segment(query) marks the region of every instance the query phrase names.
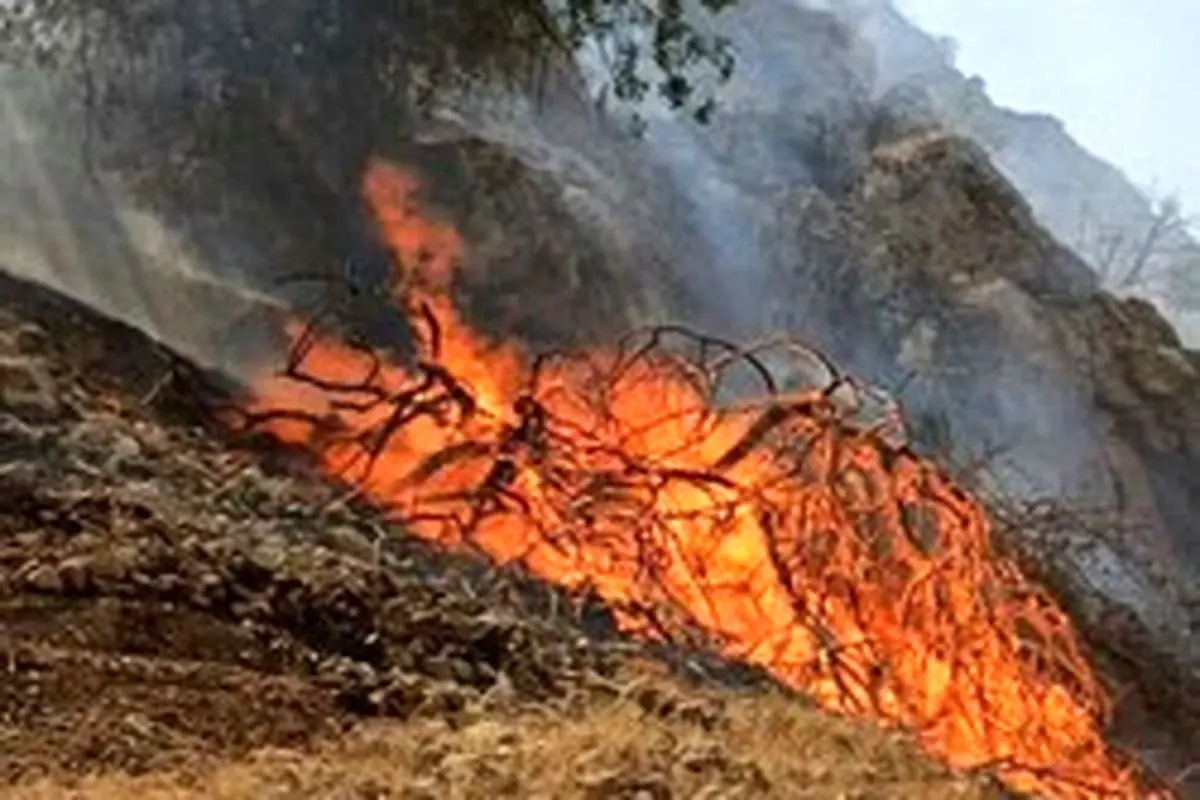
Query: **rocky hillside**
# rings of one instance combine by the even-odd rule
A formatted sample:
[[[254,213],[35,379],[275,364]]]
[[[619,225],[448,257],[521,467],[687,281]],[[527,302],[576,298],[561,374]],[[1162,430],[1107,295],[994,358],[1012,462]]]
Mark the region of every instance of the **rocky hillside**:
[[[1200,489],[1195,466],[1200,462],[1200,355],[1184,346],[1168,321],[1149,302],[1113,296],[1086,262],[1054,236],[984,145],[961,137],[920,110],[891,102],[877,91],[883,66],[856,20],[786,4],[753,3],[731,13],[731,29],[748,49],[755,36],[788,39],[788,59],[758,50],[731,92],[731,110],[699,134],[697,157],[722,164],[725,191],[742,197],[722,209],[750,208],[746,221],[757,237],[754,253],[766,271],[759,307],[764,330],[787,329],[818,343],[853,371],[887,387],[906,407],[915,445],[955,464],[963,480],[1008,502],[1038,500],[1067,505],[1101,520],[1124,555],[1068,555],[1076,581],[1095,586],[1156,632],[1151,635],[1194,679],[1200,675],[1195,597],[1187,611],[1181,598],[1195,585],[1200,546],[1194,523]],[[1053,551],[1073,554],[1084,524],[1071,534],[1059,529]],[[1142,568],[1151,562],[1171,566],[1161,580]],[[794,168],[784,173],[775,167],[789,157]]]
[[[853,371],[881,384],[901,398],[915,421],[917,444],[937,450],[950,444],[956,461],[984,468],[992,485],[1021,497],[1051,497],[1109,510],[1133,527],[1146,528],[1155,548],[1200,558],[1200,544],[1191,521],[1197,512],[1200,417],[1193,399],[1198,388],[1197,359],[1152,305],[1109,295],[1086,262],[1055,238],[985,145],[959,138],[925,114],[879,95],[887,62],[864,32],[864,21],[788,3],[758,2],[736,7],[721,19],[742,57],[722,114],[707,127],[686,127],[667,120],[633,156],[663,166],[661,194],[703,199],[708,217],[693,218],[695,236],[710,245],[715,264],[674,262],[685,284],[705,288],[713,318],[749,335],[787,329],[831,350]],[[587,184],[567,182],[565,191],[589,193]]]
[[[955,776],[930,764],[897,737],[830,719],[752,673],[698,654],[639,648],[617,637],[606,611],[584,598],[571,598],[476,560],[440,554],[390,532],[375,512],[342,501],[343,491],[316,479],[299,456],[224,436],[197,402],[220,398],[221,385],[140,334],[37,287],[0,276],[0,664],[0,795],[21,799],[158,797],[251,800],[286,789],[289,797],[627,797],[640,796],[1001,798],[985,778]]]
[[[964,481],[1003,504],[1051,500],[1102,521],[1106,542],[1081,523],[1057,524],[1037,547],[1056,556],[1063,594],[1098,595],[1134,631],[1122,639],[1128,674],[1150,674],[1151,662],[1171,664],[1167,703],[1184,707],[1189,688],[1200,685],[1194,567],[1200,563],[1200,406],[1200,360],[1152,304],[1108,294],[1089,264],[1054,235],[1058,223],[1037,211],[1062,187],[1031,191],[991,136],[937,115],[937,98],[912,104],[887,91],[889,63],[861,18],[774,0],[736,6],[720,22],[743,56],[721,114],[707,127],[655,116],[644,140],[632,140],[579,95],[588,76],[569,70],[535,100],[506,91],[445,98],[372,150],[415,167],[424,176],[423,203],[459,229],[466,244],[458,292],[474,323],[497,336],[517,336],[537,346],[599,340],[648,320],[681,319],[745,338],[784,329],[833,354],[847,369],[886,388],[907,410],[915,447],[949,461]],[[246,283],[277,310],[346,284],[358,290],[344,321],[374,338],[396,342],[403,330],[369,294],[388,266],[349,192],[359,175],[337,173],[320,120],[344,113],[335,92],[297,116],[303,97],[284,95],[254,109],[254,123],[276,144],[238,154],[236,170],[205,188],[206,208],[178,202],[171,214],[138,209],[170,230],[182,208],[189,211],[186,265],[212,284]],[[89,254],[101,234],[84,224],[97,208],[133,206],[127,195],[80,192],[77,163],[49,165],[28,181],[40,190],[39,225],[22,212],[5,215],[1,255],[25,274],[78,291],[84,278],[123,273],[121,294],[94,279],[84,299],[184,350],[197,347],[219,362],[244,340],[230,331],[245,313],[220,292],[196,289],[185,308],[162,304],[184,259],[149,258],[145,229],[114,223],[121,264],[84,258],[63,269],[65,254]],[[302,298],[282,281],[315,272],[328,280]],[[150,325],[133,305],[149,296],[159,310]],[[1059,170],[1072,172],[1070,149],[1060,139]],[[1033,529],[1010,531],[1014,548],[1033,540]],[[25,136],[20,153],[36,151],[36,141]]]
[[[1027,205],[991,165],[982,149],[965,140],[937,134],[909,136],[875,149],[871,167],[833,216],[843,224],[843,242],[858,242],[859,252],[846,258],[843,278],[858,288],[837,313],[871,320],[872,340],[891,349],[875,354],[904,374],[902,397],[917,419],[946,426],[944,431],[917,431],[917,436],[936,435],[958,448],[992,444],[986,470],[997,485],[1029,495],[1053,495],[1095,507],[1106,507],[1162,532],[1162,540],[1196,555],[1190,522],[1200,493],[1188,465],[1200,457],[1200,410],[1192,400],[1200,389],[1200,355],[1183,348],[1169,325],[1144,300],[1120,300],[1099,290],[1090,269],[1037,226]]]
[[[1145,300],[1122,300],[1097,289],[1092,271],[1036,224],[1029,208],[974,143],[945,134],[909,135],[878,147],[860,181],[838,204],[821,195],[805,195],[798,210],[797,244],[816,263],[838,263],[836,277],[793,271],[791,295],[800,296],[820,285],[823,302],[801,306],[795,326],[833,330],[828,343],[850,363],[885,365],[910,418],[916,442],[956,465],[961,479],[986,495],[1002,498],[1039,497],[1086,513],[1039,545],[1075,574],[1075,587],[1105,594],[1147,629],[1146,636],[1171,653],[1193,682],[1200,677],[1200,596],[1195,594],[1197,546],[1193,521],[1200,492],[1192,466],[1198,462],[1200,354],[1182,347],[1171,328]],[[857,319],[859,336],[848,340],[836,336],[838,320]],[[1013,533],[1019,539],[1034,535],[1031,529]]]
[[[1196,327],[1197,287],[1200,283],[1200,245],[1179,218],[1173,218],[1162,197],[1152,197],[1111,164],[1089,152],[1071,137],[1061,120],[1045,114],[1021,112],[999,106],[990,99],[983,78],[965,75],[955,67],[952,44],[923,32],[903,17],[889,0],[862,2],[849,1],[839,5],[856,9],[849,13],[857,30],[874,46],[878,61],[877,95],[885,102],[908,106],[982,145],[1002,173],[1022,192],[1038,219],[1055,237],[1078,252],[1113,289],[1151,298],[1165,305],[1189,342],[1200,341],[1200,328]]]

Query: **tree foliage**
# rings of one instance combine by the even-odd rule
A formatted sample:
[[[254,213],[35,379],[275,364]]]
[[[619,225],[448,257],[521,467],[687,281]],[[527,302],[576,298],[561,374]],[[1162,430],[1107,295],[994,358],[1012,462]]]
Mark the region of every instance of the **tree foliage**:
[[[601,56],[607,92],[623,102],[638,104],[655,95],[672,108],[704,119],[713,109],[715,87],[730,77],[734,61],[727,41],[709,32],[708,17],[734,4],[736,0],[331,0],[215,0],[199,3],[188,0],[9,0],[0,11],[0,59],[48,66],[76,77],[98,111],[110,112],[147,98],[129,95],[149,89],[157,101],[165,101],[173,89],[180,104],[219,103],[247,90],[278,91],[281,80],[334,83],[342,94],[396,107],[411,101],[415,81],[432,90],[469,83],[535,84],[550,69],[565,67],[577,51],[587,48]]]

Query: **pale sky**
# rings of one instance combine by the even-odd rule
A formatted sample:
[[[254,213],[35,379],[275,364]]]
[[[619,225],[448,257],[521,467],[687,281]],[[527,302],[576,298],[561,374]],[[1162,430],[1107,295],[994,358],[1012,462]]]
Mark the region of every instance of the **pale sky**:
[[[1178,195],[1188,216],[1200,215],[1200,0],[896,0],[897,8],[928,33],[953,37],[959,43],[958,66],[967,75],[979,74],[987,83],[990,97],[999,104],[1019,110],[1048,112],[1062,119],[1073,137],[1094,153],[1122,169],[1139,186]]]

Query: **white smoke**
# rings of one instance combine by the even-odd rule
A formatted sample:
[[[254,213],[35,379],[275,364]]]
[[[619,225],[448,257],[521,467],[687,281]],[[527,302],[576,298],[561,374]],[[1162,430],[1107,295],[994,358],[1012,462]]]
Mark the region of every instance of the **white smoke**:
[[[6,166],[0,173],[0,269],[25,279],[39,282],[151,335],[174,350],[208,367],[236,369],[238,351],[225,331],[273,302],[227,280],[216,281],[179,236],[153,215],[133,206],[115,185],[87,161],[87,126],[44,75],[7,68],[0,70],[0,153]],[[246,354],[245,340],[237,345]]]

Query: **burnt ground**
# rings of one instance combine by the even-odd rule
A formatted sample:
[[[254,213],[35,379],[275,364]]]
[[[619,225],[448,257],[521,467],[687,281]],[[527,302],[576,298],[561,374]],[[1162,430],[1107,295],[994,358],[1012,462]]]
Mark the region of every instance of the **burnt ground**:
[[[342,491],[314,476],[300,455],[228,437],[201,407],[214,382],[136,333],[43,290],[0,275],[0,793],[7,797],[258,797],[282,790],[289,797],[933,797],[996,797],[998,792],[985,777],[955,776],[932,764],[898,737],[824,716],[755,675],[688,652],[651,650],[617,638],[603,609],[467,557],[436,553],[386,527],[371,510],[342,502]]]

